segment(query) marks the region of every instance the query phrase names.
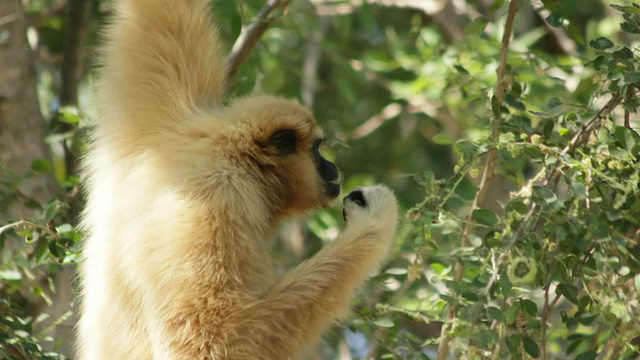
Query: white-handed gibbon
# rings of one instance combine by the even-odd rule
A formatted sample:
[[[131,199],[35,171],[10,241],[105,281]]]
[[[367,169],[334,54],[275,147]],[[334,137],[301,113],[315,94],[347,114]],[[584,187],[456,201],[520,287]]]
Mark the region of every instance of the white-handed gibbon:
[[[79,359],[290,359],[300,356],[329,326],[347,315],[354,292],[383,258],[394,235],[397,219],[397,205],[392,192],[382,185],[355,189],[344,200],[345,229],[338,238],[312,257],[278,278],[274,274],[269,240],[281,221],[327,205],[340,191],[338,168],[318,153],[324,137],[309,110],[292,100],[262,95],[236,99],[228,105],[223,104],[226,71],[208,0],[117,0],[114,19],[106,32],[106,44],[101,53],[102,67],[97,92],[99,116],[93,130],[89,153],[85,160],[87,204],[82,223],[86,232],[81,265],[81,317],[78,328]]]

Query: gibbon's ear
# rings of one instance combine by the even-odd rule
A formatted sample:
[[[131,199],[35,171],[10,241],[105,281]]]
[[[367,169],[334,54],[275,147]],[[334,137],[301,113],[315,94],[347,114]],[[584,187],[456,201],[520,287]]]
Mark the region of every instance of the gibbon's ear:
[[[292,154],[296,152],[297,135],[295,131],[290,129],[281,129],[272,134],[268,141],[269,146],[274,148],[278,156],[282,156]]]

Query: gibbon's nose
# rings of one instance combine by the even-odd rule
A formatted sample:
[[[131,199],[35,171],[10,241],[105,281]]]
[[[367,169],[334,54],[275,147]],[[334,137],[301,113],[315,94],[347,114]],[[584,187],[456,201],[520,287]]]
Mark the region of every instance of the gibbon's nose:
[[[325,191],[327,196],[331,199],[335,199],[340,194],[341,188],[340,184],[337,182],[329,182],[325,183]]]
[[[336,165],[329,161],[323,159],[319,167],[319,171],[323,179],[328,182],[336,182],[340,179],[340,174],[339,170]]]
[[[320,164],[319,168],[319,172],[325,184],[326,195],[331,199],[335,199],[339,195],[341,190],[340,183],[340,173],[336,165],[328,161],[323,159]]]

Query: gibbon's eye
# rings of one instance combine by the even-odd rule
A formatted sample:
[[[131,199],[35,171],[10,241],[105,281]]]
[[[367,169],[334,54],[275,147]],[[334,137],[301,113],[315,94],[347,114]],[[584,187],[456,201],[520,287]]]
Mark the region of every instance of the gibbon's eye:
[[[269,144],[275,148],[279,156],[295,153],[296,149],[296,145],[297,135],[295,131],[290,129],[283,129],[285,130],[280,130],[274,133],[268,140]]]

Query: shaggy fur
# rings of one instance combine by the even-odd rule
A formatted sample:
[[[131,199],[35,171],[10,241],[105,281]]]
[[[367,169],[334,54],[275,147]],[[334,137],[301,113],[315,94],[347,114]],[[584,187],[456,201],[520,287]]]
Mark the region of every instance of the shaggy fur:
[[[79,359],[292,359],[316,342],[327,327],[347,315],[350,298],[384,256],[395,231],[397,215],[396,199],[386,187],[376,186],[361,189],[364,201],[344,200],[347,226],[338,239],[279,279],[275,277],[270,254],[270,239],[281,220],[327,205],[331,199],[312,153],[313,143],[323,136],[309,111],[297,102],[267,95],[234,100],[229,106],[223,106],[225,69],[215,29],[211,24],[209,3],[205,0],[123,0],[116,2],[116,15],[106,34],[108,42],[102,52],[103,70],[97,98],[101,108],[86,163],[88,203],[83,222],[87,235],[81,267],[82,305],[78,345]],[[269,143],[270,136],[285,128],[296,132],[294,152],[282,154]]]

